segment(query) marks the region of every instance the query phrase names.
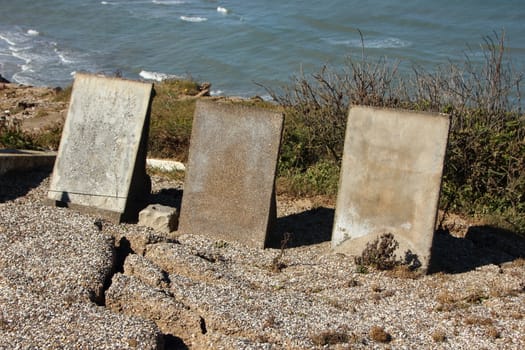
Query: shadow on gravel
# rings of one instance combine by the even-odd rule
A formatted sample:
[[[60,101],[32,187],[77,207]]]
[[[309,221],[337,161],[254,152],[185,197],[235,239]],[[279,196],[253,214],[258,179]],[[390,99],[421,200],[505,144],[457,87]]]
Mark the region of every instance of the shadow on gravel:
[[[164,349],[167,350],[187,350],[189,349],[182,339],[177,337],[170,334],[166,334],[164,337],[165,344]]]
[[[332,240],[331,237],[335,210],[330,208],[320,207],[314,209],[280,218],[277,219],[275,227],[272,233],[270,233],[267,245],[268,248],[280,248],[285,233],[291,233],[290,239],[285,246],[289,248],[316,244]]]
[[[439,230],[435,232],[431,253],[431,257],[428,272],[431,273],[441,272],[452,273],[461,273],[474,270],[478,267],[491,264],[497,265],[515,260],[519,258],[525,258],[525,237],[510,231],[490,226],[474,226],[469,228],[465,238],[457,238],[453,236],[446,230]]]
[[[0,176],[0,203],[4,203],[11,200],[24,196],[32,189],[39,186],[41,182],[51,174],[52,168],[25,172],[9,172]]]
[[[182,200],[183,190],[175,188],[169,188],[167,189],[162,189],[157,193],[150,194],[149,200],[149,204],[159,204],[176,208],[180,213],[181,204]]]

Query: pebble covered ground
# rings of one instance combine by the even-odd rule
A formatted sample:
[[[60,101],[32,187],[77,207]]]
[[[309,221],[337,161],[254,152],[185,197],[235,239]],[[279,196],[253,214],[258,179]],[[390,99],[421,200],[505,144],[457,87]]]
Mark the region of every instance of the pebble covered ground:
[[[94,223],[98,218],[68,209],[49,206],[45,201],[49,180],[49,173],[36,172],[22,175],[0,177],[0,349],[132,349],[490,349],[525,349],[525,239],[510,233],[494,233],[481,226],[473,227],[457,221],[449,225],[457,230],[436,232],[432,274],[425,275],[402,268],[382,272],[356,265],[353,257],[331,253],[329,244],[333,208],[311,201],[278,197],[279,218],[277,224],[278,237],[290,232],[290,240],[280,249],[279,237],[273,247],[265,250],[249,248],[239,243],[217,240],[201,235],[172,235],[166,238],[150,229],[131,224],[116,225],[103,220],[101,230]],[[180,202],[180,183],[154,175],[152,201],[176,205]]]

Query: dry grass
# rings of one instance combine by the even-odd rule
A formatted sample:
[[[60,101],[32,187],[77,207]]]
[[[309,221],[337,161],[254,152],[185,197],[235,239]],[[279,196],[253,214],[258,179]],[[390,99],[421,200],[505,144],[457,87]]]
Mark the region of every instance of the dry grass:
[[[421,270],[415,270],[411,268],[407,265],[397,265],[399,266],[395,266],[392,270],[388,271],[387,275],[395,278],[406,279],[417,279],[423,276],[423,274]]]
[[[496,327],[492,326],[488,328],[486,332],[486,333],[488,337],[496,339],[501,338],[501,333]]]
[[[456,297],[449,291],[443,291],[436,297],[436,301],[437,301],[441,304],[455,304],[456,302]]]
[[[472,316],[465,319],[464,322],[467,325],[475,325],[484,326],[493,325],[494,321],[494,320],[490,318],[488,318],[478,317]]]
[[[511,262],[508,266],[517,268],[521,267],[525,267],[525,258],[519,258]]]
[[[485,300],[489,299],[489,296],[483,291],[476,289],[477,290],[473,290],[469,291],[467,295],[463,297],[463,301],[469,304],[480,304]]]

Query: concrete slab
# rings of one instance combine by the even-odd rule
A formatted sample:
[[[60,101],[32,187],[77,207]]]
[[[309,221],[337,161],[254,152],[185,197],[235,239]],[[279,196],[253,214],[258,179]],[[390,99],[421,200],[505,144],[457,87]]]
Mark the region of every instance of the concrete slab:
[[[0,175],[14,171],[26,171],[41,168],[52,168],[56,157],[56,152],[48,152],[28,150],[4,149],[0,149]]]
[[[185,171],[185,165],[181,162],[171,160],[161,159],[154,159],[148,158],[146,161],[146,165],[153,168],[158,169],[162,171],[172,172],[173,171]]]
[[[70,104],[52,177],[48,197],[60,204],[82,208],[91,208],[102,213],[112,213],[108,217],[118,221],[135,219],[147,198],[149,191],[149,183],[145,171],[147,135],[149,122],[149,114],[152,92],[152,84],[85,74],[76,74]]]
[[[332,246],[336,251],[359,256],[368,243],[384,233],[392,233],[400,245],[398,252],[402,257],[407,249],[416,254],[423,267],[427,267],[435,226],[444,159],[448,139],[449,117],[442,114],[428,113],[354,106],[350,109],[346,131],[344,151],[332,238]]]
[[[264,247],[268,232],[276,216],[274,191],[276,170],[283,124],[283,114],[245,106],[198,100],[194,118],[179,224],[179,231],[185,233],[204,234],[218,239],[237,241],[252,247]]]

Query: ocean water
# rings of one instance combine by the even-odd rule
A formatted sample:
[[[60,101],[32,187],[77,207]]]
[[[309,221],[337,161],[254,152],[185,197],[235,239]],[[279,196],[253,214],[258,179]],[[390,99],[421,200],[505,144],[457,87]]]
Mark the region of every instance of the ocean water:
[[[365,54],[370,61],[382,57],[401,62],[401,68],[408,72],[413,64],[431,70],[450,61],[462,62],[466,53],[475,61],[483,59],[481,45],[485,36],[504,31],[511,58],[517,69],[522,71],[525,64],[525,1],[453,0],[432,1],[412,0],[360,0],[294,0],[107,0],[0,0],[0,74],[10,80],[28,85],[66,86],[72,83],[74,72],[83,71],[110,74],[119,73],[130,79],[160,79],[168,77],[191,77],[199,81],[211,81],[213,94],[249,96],[264,95],[265,91],[258,84],[274,88],[286,83],[293,74],[316,72],[326,63],[335,68],[342,67],[349,56],[361,56],[362,44],[359,31],[364,35]]]

